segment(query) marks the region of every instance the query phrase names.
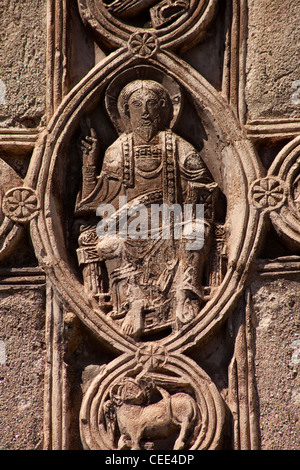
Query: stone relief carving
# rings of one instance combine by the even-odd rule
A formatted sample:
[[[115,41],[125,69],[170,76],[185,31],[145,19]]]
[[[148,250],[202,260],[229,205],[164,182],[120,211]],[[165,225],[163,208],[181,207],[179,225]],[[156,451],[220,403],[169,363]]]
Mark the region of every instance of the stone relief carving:
[[[41,129],[5,129],[1,130],[0,260],[18,256],[18,242],[25,233],[32,242],[39,266],[1,270],[3,285],[14,291],[14,283],[44,283],[46,277],[46,346],[44,434],[44,449],[131,450],[159,450],[254,449],[260,448],[256,401],[255,313],[251,291],[253,273],[275,280],[280,276],[299,276],[300,139],[298,122],[291,119],[263,119],[247,122],[246,78],[248,1],[184,0],[79,0],[71,5],[67,0],[48,0],[47,128]],[[220,57],[220,82],[201,75],[203,57],[207,58],[222,21],[226,22]],[[259,259],[269,229],[283,253],[293,253],[280,259]],[[186,229],[184,208],[190,207],[189,220],[195,228],[199,220],[197,205],[203,206],[203,226],[197,239]],[[151,226],[153,206],[177,207],[168,214],[167,225],[160,212],[155,226]],[[261,153],[269,143],[273,159],[263,166],[252,142],[258,142]],[[84,64],[76,62],[84,42],[90,55]],[[295,358],[296,340],[290,348],[293,362]],[[214,24],[219,5],[223,11]],[[113,210],[109,218],[102,208]],[[83,66],[73,78],[76,66]],[[28,262],[36,263],[32,252]]]
[[[112,2],[108,1],[103,2],[106,7],[114,16],[122,18],[134,18],[139,14],[149,10],[151,25],[155,28],[161,27],[177,19],[185,13],[190,7],[190,0],[172,0],[156,1],[154,0],[126,1],[117,0]]]
[[[133,33],[128,42],[129,48],[133,54],[142,57],[149,57],[153,55],[157,51],[158,43],[156,38],[153,34],[146,32],[141,33],[137,32],[138,33]]]
[[[269,169],[267,178],[278,181],[278,187],[284,195],[274,208],[269,202],[268,209],[270,218],[277,232],[282,240],[294,251],[299,252],[299,175],[299,138],[296,137],[280,151]]]
[[[95,450],[184,449],[221,449],[229,412],[236,428],[251,421],[243,436],[244,442],[256,442],[253,405],[254,393],[243,389],[251,378],[251,309],[246,305],[247,321],[238,317],[232,337],[234,354],[229,367],[229,396],[187,355],[194,348],[201,350],[231,316],[243,295],[265,230],[265,217],[270,217],[280,234],[294,240],[289,234],[290,212],[298,205],[298,141],[286,148],[266,174],[229,102],[194,69],[180,58],[180,53],[202,40],[213,19],[218,3],[214,0],[192,1],[114,1],[78,0],[78,7],[82,20],[97,42],[109,46],[109,53],[59,102],[55,101],[55,111],[45,131],[40,133],[26,179],[7,188],[2,208],[10,224],[28,224],[38,261],[48,276],[48,334],[59,361],[51,365],[53,374],[47,386],[55,391],[56,418],[60,417],[59,388],[63,383],[62,403],[68,393],[65,360],[72,355],[70,351],[64,358],[59,346],[63,317],[65,328],[80,320],[95,338],[118,357],[102,367],[95,366],[92,377],[83,382],[83,395],[79,419],[82,447]],[[181,218],[187,205],[191,208],[190,219],[194,227],[198,220],[197,205],[202,205],[204,222],[198,245],[191,250],[186,246],[194,241],[185,230],[185,220],[175,218],[176,212],[170,214],[167,226],[172,236],[164,238],[165,225],[159,217],[155,235],[151,239],[151,207],[164,205],[179,208]],[[59,425],[51,427],[51,411],[47,424],[54,436],[50,445],[63,446]],[[98,207],[113,207],[113,215],[109,219]],[[122,236],[124,212],[127,218],[127,236]],[[105,224],[117,228],[114,233],[105,234]],[[130,227],[135,236],[128,237]]]
[[[259,209],[265,217],[269,217],[276,231],[283,242],[294,251],[299,252],[299,231],[298,227],[299,221],[299,138],[296,137],[282,149],[274,160],[268,171],[267,176],[254,182],[250,191],[250,198],[257,209]]]
[[[195,400],[188,394],[184,392],[177,392],[172,395],[163,387],[156,385],[149,377],[149,380],[136,380],[129,378],[125,378],[111,388],[110,393],[110,399],[104,404],[104,418],[107,428],[114,428],[118,426],[120,437],[117,444],[117,450],[141,450],[141,440],[148,440],[167,439],[175,429],[179,429],[180,431],[173,448],[175,450],[179,450],[183,449],[189,432],[199,418],[199,414]],[[160,395],[157,399],[158,401],[152,402],[151,395],[156,393]],[[149,449],[152,443],[147,443]],[[113,432],[113,439],[114,437],[115,428]]]
[[[223,428],[225,420],[225,410],[222,400],[210,379],[192,361],[188,364],[181,357],[170,355],[154,342],[151,347],[147,345],[138,350],[135,359],[128,357],[129,364],[125,367],[117,361],[113,369],[108,372],[105,368],[94,378],[85,396],[80,417],[81,435],[86,448],[101,449],[136,450],[154,450],[166,448],[175,450],[188,449],[217,449],[221,445]]]
[[[3,210],[6,215],[11,219],[16,222],[20,223],[24,223],[28,222],[37,215],[39,208],[38,201],[34,191],[30,188],[22,187],[14,188],[6,193],[3,199]]]
[[[173,108],[170,96],[165,87],[152,80],[136,80],[128,84],[121,90],[117,103],[125,132],[106,150],[100,176],[96,175],[97,143],[95,131],[91,128],[91,136],[83,140],[83,175],[82,190],[76,212],[85,215],[87,224],[82,226],[79,238],[78,260],[83,269],[85,287],[101,300],[110,295],[112,311],[108,313],[112,319],[121,320],[123,332],[137,337],[147,332],[152,333],[168,327],[179,327],[195,317],[204,301],[202,280],[210,251],[214,219],[214,210],[217,186],[213,181],[200,155],[193,146],[170,130],[170,121],[173,115]],[[112,203],[119,214],[119,221],[128,214],[128,232],[135,222],[129,219],[144,205],[147,213],[139,228],[141,232],[128,237],[127,233],[104,234],[96,236],[96,227],[91,227],[87,214],[94,218],[98,205]],[[204,205],[205,218],[202,238],[191,243],[191,236],[182,234],[182,220],[176,221],[173,211],[164,227],[157,218],[155,227],[151,209],[162,204],[182,209],[182,216],[185,204],[190,204],[191,210],[195,213],[197,203]],[[125,199],[123,208],[119,203]],[[176,227],[181,232],[176,235]],[[104,262],[106,267],[101,270]]]
[[[214,449],[221,447],[226,415],[220,392],[200,367],[184,357],[191,344],[200,345],[229,317],[243,292],[263,229],[260,208],[249,206],[251,185],[265,176],[250,142],[244,138],[240,126],[227,102],[196,72],[175,55],[162,51],[158,36],[147,53],[144,42],[135,52],[131,35],[128,44],[99,63],[66,98],[37,143],[30,172],[32,189],[37,198],[39,209],[30,221],[31,235],[39,261],[46,269],[49,282],[66,309],[75,315],[103,342],[119,356],[85,385],[80,415],[81,438],[85,449],[154,448]],[[193,242],[183,230],[180,235],[164,238],[163,225],[158,223],[155,237],[149,237],[151,206],[163,204],[180,208],[181,217],[187,205],[191,208],[190,222],[198,222],[197,205],[202,205],[204,223],[197,249],[187,249],[187,242]],[[148,397],[141,391],[137,393],[140,404],[124,403],[117,408],[114,390],[119,389],[125,379],[137,392],[144,372],[152,385],[152,395]],[[182,398],[199,412],[200,419],[187,429],[183,424],[186,414],[177,417],[175,408]],[[139,435],[132,435],[130,423],[125,426],[121,416],[131,406],[140,406],[141,418]],[[167,413],[151,433],[141,428],[147,425],[147,415],[165,407],[168,399],[176,416]],[[200,129],[195,143],[183,121],[187,115]],[[134,228],[135,237],[122,237],[121,223],[124,207],[128,216],[126,229]],[[184,228],[184,219],[172,219],[171,214],[167,228]],[[119,230],[106,236],[104,228],[108,221]],[[99,208],[108,207],[113,209],[111,220]],[[156,340],[157,348],[146,348]],[[144,219],[137,211],[143,209]]]

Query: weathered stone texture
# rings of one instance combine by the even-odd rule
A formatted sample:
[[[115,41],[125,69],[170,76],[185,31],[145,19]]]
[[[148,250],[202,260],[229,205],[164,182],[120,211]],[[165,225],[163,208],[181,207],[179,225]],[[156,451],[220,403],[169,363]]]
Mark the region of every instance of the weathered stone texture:
[[[44,289],[37,287],[31,288],[23,286],[0,291],[0,336],[1,348],[0,373],[0,414],[1,418],[0,449],[5,450],[28,450],[40,448],[43,442],[43,393],[45,359],[44,355],[45,347],[45,338]]]
[[[153,450],[300,450],[300,328],[300,147],[299,0],[0,0],[0,429],[0,450]],[[179,207],[181,216],[190,205],[189,221],[197,221],[199,204],[204,208],[204,244],[188,248],[189,234],[177,235],[174,214],[169,221],[170,234],[165,239],[165,218],[152,225],[152,207],[164,204]],[[99,222],[101,204],[110,204],[128,218],[108,235]],[[141,218],[140,203],[147,209]]]
[[[15,127],[34,128],[44,124],[45,105],[46,65],[46,1],[34,0],[9,1],[3,0],[0,4],[0,43],[6,47],[0,47],[0,127]]]
[[[300,56],[299,45],[300,25],[296,19],[299,15],[299,1],[281,0],[249,0],[249,24],[247,54],[247,72],[246,99],[248,110],[248,119],[252,121],[263,119],[285,119],[300,118],[300,112],[299,101],[294,103],[292,98],[296,99],[293,83],[299,80],[299,66]]]
[[[264,283],[257,281],[252,285],[256,322],[256,341],[255,362],[257,386],[259,399],[259,408],[261,439],[261,450],[300,450],[300,428],[299,413],[300,397],[299,358],[300,354],[299,313],[300,306],[299,291],[299,284],[297,280],[293,281],[284,279],[270,280]]]

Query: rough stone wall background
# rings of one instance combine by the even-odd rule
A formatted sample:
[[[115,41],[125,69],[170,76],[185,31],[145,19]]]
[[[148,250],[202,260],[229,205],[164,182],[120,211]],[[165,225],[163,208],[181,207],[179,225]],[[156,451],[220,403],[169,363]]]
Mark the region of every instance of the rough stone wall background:
[[[256,280],[251,287],[253,296],[256,326],[255,357],[256,377],[259,400],[259,408],[261,439],[261,449],[266,450],[300,450],[300,431],[299,412],[300,396],[299,359],[300,350],[299,319],[299,281],[282,278],[263,282]]]
[[[266,119],[300,119],[300,113],[299,102],[295,93],[299,87],[299,63],[300,57],[299,46],[300,27],[295,19],[299,14],[299,2],[286,0],[281,1],[263,0],[252,0],[248,1],[249,8],[247,62],[247,74],[246,99],[248,110],[248,119],[252,121]],[[294,103],[292,99],[294,94]]]
[[[23,0],[16,2],[2,0],[0,4],[0,23],[1,27],[0,38],[1,47],[0,52],[0,126],[5,128],[35,128],[45,124],[45,101],[46,79],[46,37],[47,33],[46,12],[46,1]]]
[[[43,440],[43,392],[45,361],[45,293],[43,288],[35,287],[16,286],[5,289],[1,288],[0,295],[0,343],[1,347],[0,368],[0,420],[1,424],[0,445],[0,450],[29,450],[42,448]]]

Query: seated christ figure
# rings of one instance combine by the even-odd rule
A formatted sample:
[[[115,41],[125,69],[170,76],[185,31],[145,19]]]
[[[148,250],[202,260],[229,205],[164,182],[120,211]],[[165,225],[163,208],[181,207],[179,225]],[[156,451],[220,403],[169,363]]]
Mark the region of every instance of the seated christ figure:
[[[127,84],[122,90],[118,99],[119,112],[126,122],[127,128],[105,152],[100,176],[96,174],[97,140],[93,133],[84,143],[83,180],[81,193],[77,205],[77,212],[82,215],[95,214],[97,208],[111,205],[118,215],[122,213],[126,202],[127,228],[138,220],[133,208],[146,207],[148,212],[148,231],[134,237],[126,236],[122,233],[96,232],[96,227],[88,223],[83,227],[79,238],[78,259],[83,271],[85,287],[100,299],[109,296],[111,308],[108,314],[120,327],[124,333],[137,338],[167,330],[179,328],[194,318],[203,304],[203,276],[211,244],[213,217],[213,207],[205,207],[204,213],[208,214],[203,223],[202,243],[191,247],[191,239],[181,229],[180,236],[176,237],[174,214],[170,210],[168,237],[164,236],[164,221],[160,218],[155,237],[151,231],[151,219],[153,204],[157,207],[181,207],[183,215],[186,206],[191,208],[190,215],[195,218],[195,208],[201,201],[209,200],[216,187],[198,151],[189,143],[174,133],[170,126],[173,113],[173,106],[167,89],[160,83],[150,80],[136,80]]]

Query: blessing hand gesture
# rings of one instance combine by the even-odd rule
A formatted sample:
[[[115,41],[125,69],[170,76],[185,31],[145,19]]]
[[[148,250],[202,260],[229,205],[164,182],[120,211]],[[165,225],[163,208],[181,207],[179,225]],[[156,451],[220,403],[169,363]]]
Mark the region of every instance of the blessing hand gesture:
[[[86,135],[79,143],[80,149],[82,153],[83,159],[83,165],[86,166],[95,166],[99,155],[99,141],[95,130],[93,127],[89,126],[90,131],[90,135]]]

